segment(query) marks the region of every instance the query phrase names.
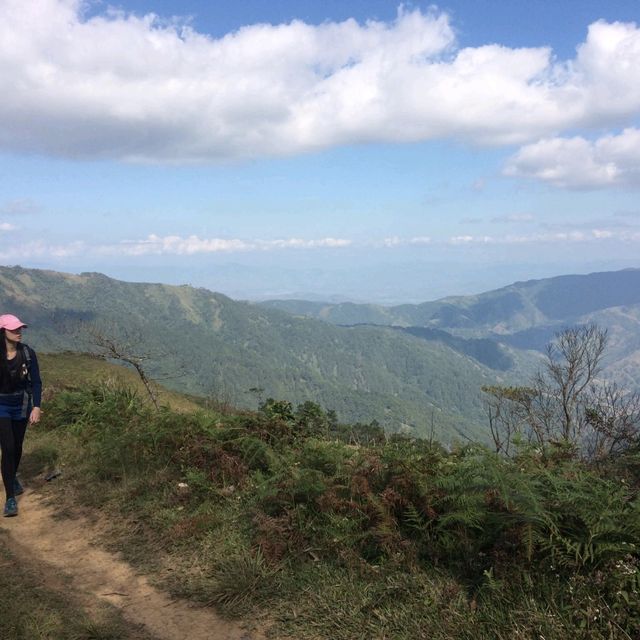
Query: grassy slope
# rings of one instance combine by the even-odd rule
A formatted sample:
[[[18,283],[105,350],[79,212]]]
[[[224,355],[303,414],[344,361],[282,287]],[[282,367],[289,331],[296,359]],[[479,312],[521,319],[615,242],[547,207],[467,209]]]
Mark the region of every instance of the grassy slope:
[[[133,388],[146,401],[146,390],[139,377],[134,370],[105,360],[90,354],[64,352],[55,354],[45,353],[38,353],[38,360],[44,382],[45,400],[59,390],[71,388],[80,388],[93,385],[100,381],[110,380]],[[159,401],[177,411],[196,411],[201,405],[201,399],[191,398],[183,394],[177,393],[159,385],[153,385],[158,393]]]
[[[12,548],[4,532],[0,532],[0,601],[2,638],[17,640],[145,640],[151,637],[124,621],[118,610],[105,603],[100,604],[98,611],[89,615],[84,610],[82,604],[60,575],[54,575],[51,570],[31,562]],[[133,371],[86,354],[63,353],[59,354],[39,354],[39,361],[45,385],[45,411],[48,400],[63,389],[80,388],[96,384],[101,380],[109,380],[135,388],[141,394],[145,393],[143,386]],[[58,459],[55,449],[40,446],[47,437],[36,429],[31,429],[26,447],[32,451],[26,455],[23,466],[26,477],[42,473],[47,464],[53,465]],[[164,390],[160,398],[177,411],[195,411],[198,405],[185,396]]]
[[[468,638],[623,639],[640,619],[638,552],[627,540],[638,540],[637,493],[610,470],[604,479],[560,456],[551,466],[542,465],[536,456],[502,462],[476,448],[444,453],[436,444],[400,442],[368,446],[345,445],[337,431],[329,441],[320,436],[325,427],[298,416],[203,412],[195,413],[149,412],[126,388],[82,385],[80,389],[58,392],[49,402],[42,428],[31,432],[24,473],[41,474],[54,464],[65,466],[65,482],[54,485],[56,501],[83,504],[114,516],[107,541],[165,588],[196,601],[212,603],[227,615],[271,618],[273,637],[398,640]],[[570,546],[601,525],[606,525],[592,540],[589,554]],[[548,523],[562,523],[562,536],[549,535]],[[538,505],[530,521],[523,517],[533,500]],[[48,366],[63,371],[53,357]],[[97,376],[104,363],[95,363]]]

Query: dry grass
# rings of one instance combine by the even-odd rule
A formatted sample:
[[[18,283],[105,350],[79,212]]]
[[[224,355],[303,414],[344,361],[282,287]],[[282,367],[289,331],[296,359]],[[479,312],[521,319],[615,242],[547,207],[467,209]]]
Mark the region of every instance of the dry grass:
[[[132,388],[138,392],[140,398],[146,398],[146,391],[136,372],[129,368],[110,362],[93,355],[68,352],[51,354],[47,353],[37,354],[44,386],[44,401],[58,390],[66,388],[77,388],[89,386],[108,379]],[[176,411],[183,412],[196,411],[200,405],[194,400],[185,395],[171,391],[157,384],[160,405],[165,405]]]

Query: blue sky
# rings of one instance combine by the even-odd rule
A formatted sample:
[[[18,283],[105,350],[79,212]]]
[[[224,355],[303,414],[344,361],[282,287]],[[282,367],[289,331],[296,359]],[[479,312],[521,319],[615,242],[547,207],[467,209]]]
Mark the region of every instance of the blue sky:
[[[100,271],[122,279],[194,284],[242,298],[305,296],[391,303],[478,292],[523,279],[640,266],[640,2],[453,0],[437,5],[383,1],[289,0],[221,2],[132,0],[112,3],[69,0],[0,0],[0,139],[0,263],[69,271]]]

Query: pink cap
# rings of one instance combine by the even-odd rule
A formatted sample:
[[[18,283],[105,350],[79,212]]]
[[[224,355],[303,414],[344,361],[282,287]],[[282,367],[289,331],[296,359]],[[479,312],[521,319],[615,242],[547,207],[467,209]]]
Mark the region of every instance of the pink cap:
[[[17,328],[27,327],[27,325],[14,315],[10,314],[4,314],[0,316],[0,329],[6,329],[14,332]]]

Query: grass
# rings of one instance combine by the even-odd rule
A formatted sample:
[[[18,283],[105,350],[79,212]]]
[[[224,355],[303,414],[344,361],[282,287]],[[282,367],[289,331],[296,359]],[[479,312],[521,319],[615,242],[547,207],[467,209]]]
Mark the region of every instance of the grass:
[[[66,582],[58,575],[52,578],[45,570],[18,556],[11,547],[6,532],[0,533],[0,601],[2,638],[9,640],[151,640],[150,636],[123,620],[119,611],[108,604],[103,604],[91,616],[86,612]]]
[[[65,352],[56,354],[38,353],[38,360],[47,395],[50,396],[60,390],[72,388],[77,389],[96,384],[107,379],[130,387],[140,392],[141,398],[145,398],[145,389],[137,374],[134,370],[90,354]],[[159,392],[160,402],[179,412],[196,411],[203,403],[203,399],[192,397],[171,391],[161,385],[155,385]]]
[[[56,499],[117,515],[104,539],[171,593],[214,606],[224,615],[258,621],[269,618],[272,637],[399,640],[460,638],[625,640],[639,637],[640,619],[640,534],[639,469],[633,456],[601,472],[552,453],[543,460],[530,451],[514,462],[499,458],[476,445],[445,453],[438,445],[398,438],[387,442],[371,434],[329,423],[323,411],[270,405],[270,413],[151,410],[134,389],[111,381],[56,391],[47,405],[43,426],[30,432],[24,472],[37,477],[56,465],[64,469],[63,481],[49,487]]]

